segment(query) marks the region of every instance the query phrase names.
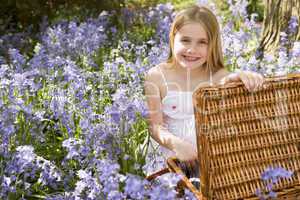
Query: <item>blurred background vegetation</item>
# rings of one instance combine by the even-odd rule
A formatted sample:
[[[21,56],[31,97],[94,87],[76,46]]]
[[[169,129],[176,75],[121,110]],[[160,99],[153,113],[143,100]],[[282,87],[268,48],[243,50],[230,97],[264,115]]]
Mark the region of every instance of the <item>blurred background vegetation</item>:
[[[130,32],[134,32],[133,37],[137,37],[137,41],[144,41],[148,40],[155,30],[149,31],[150,30],[143,20],[136,20],[129,26],[121,16],[128,11],[132,13],[142,13],[160,4],[171,3],[176,11],[194,3],[205,2],[214,3],[220,14],[224,17],[225,21],[232,20],[230,5],[243,3],[245,1],[231,0],[226,1],[220,0],[152,0],[83,0],[0,0],[0,36],[4,35],[8,33],[11,35],[18,33],[31,33],[32,44],[38,40],[38,33],[45,31],[44,29],[58,22],[67,21],[71,21],[80,22],[84,21],[88,18],[96,18],[103,11],[107,11],[111,14],[110,23],[119,31],[121,38],[123,33]],[[299,0],[280,1],[274,0],[265,1],[261,0],[245,0],[248,4],[247,9],[249,19],[253,13],[256,13],[255,21],[258,25],[262,25],[261,41],[258,50],[260,52],[257,56],[261,59],[265,52],[274,53],[278,47],[280,40],[280,33],[285,32],[288,27],[291,16],[296,16],[297,20],[300,20],[299,12],[300,8]],[[298,41],[300,38],[300,31],[297,29],[293,35],[288,39],[292,41]],[[238,25],[233,28],[239,29]],[[276,38],[272,37],[276,34]],[[289,50],[291,45],[287,47]],[[31,48],[29,47],[25,45],[26,48]]]
[[[18,31],[22,31],[29,27],[35,32],[40,31],[40,24],[46,16],[48,22],[51,23],[64,19],[65,20],[70,20],[75,18],[81,21],[88,17],[97,17],[103,10],[110,11],[115,10],[117,17],[119,12],[120,12],[122,8],[138,9],[151,7],[161,3],[172,3],[175,7],[176,10],[195,2],[194,0],[187,0],[185,1],[177,0],[109,0],[111,1],[103,0],[30,0],[1,0],[0,13],[0,34],[9,29],[13,29]],[[249,0],[249,4],[248,8],[249,13],[258,13],[258,20],[263,21],[263,4],[262,0]],[[212,1],[219,7],[218,8],[225,11],[228,7],[228,2],[221,0],[216,0]]]

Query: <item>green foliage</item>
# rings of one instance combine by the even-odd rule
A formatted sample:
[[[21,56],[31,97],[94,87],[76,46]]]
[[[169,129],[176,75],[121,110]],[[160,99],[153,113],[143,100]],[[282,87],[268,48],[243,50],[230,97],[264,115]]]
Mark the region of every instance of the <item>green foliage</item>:
[[[254,13],[258,14],[257,19],[257,21],[261,22],[263,21],[264,9],[263,1],[261,0],[248,0],[248,2],[247,11],[249,16]],[[212,0],[210,1],[214,2],[218,9],[223,13],[224,13],[225,18],[231,16],[228,14],[229,10],[229,4],[227,1],[219,0]],[[233,2],[236,2],[236,0],[233,0]]]
[[[247,10],[249,14],[256,13],[258,14],[257,19],[257,21],[261,22],[263,21],[264,9],[264,5],[262,0],[249,0],[249,4],[247,8]]]
[[[64,19],[69,20],[76,18],[83,21],[87,17],[91,17],[96,16],[104,10],[108,11],[113,10],[120,11],[123,0],[112,0],[108,1],[104,0],[87,0],[83,1],[79,0],[66,1],[56,0],[25,0],[21,1],[13,0],[4,0],[1,2],[0,13],[0,21],[3,25],[7,21],[10,23],[5,25],[8,26],[14,24],[20,31],[29,26],[32,25],[35,31],[39,31],[39,25],[44,17],[47,17],[50,22],[52,22]]]
[[[125,174],[128,173],[136,174],[141,176],[145,176],[142,168],[146,162],[146,155],[148,150],[150,135],[148,131],[148,126],[146,120],[139,116],[138,115],[138,120],[130,129],[129,133],[125,135],[126,134],[120,134],[123,138],[120,140],[123,142],[118,145],[121,150],[121,154],[118,158],[118,162],[120,165],[121,173]],[[127,122],[122,121],[121,123],[124,129]]]
[[[186,1],[178,0],[125,0],[125,5],[130,7],[140,7],[144,8],[153,7],[157,5],[158,4],[163,4],[170,3],[174,6],[176,10],[183,8],[196,2],[195,0],[184,0]]]

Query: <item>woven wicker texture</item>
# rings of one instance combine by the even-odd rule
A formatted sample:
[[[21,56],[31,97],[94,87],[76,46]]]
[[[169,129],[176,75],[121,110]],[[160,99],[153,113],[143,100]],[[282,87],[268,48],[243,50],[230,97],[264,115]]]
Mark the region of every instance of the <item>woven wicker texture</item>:
[[[196,123],[197,141],[200,165],[201,193],[209,199],[251,199],[255,197],[255,191],[266,187],[266,183],[261,180],[261,175],[264,170],[269,167],[281,167],[293,171],[294,173],[291,179],[281,179],[278,184],[274,187],[281,199],[300,199],[299,195],[300,177],[299,171],[300,167],[300,78],[296,75],[286,77],[267,79],[262,90],[252,93],[248,92],[242,84],[233,84],[230,86],[203,88],[198,89],[193,95]]]

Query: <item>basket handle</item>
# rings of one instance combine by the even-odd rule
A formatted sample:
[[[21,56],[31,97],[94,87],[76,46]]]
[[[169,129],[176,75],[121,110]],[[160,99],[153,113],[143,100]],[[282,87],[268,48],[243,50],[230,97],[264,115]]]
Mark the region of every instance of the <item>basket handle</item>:
[[[188,189],[194,194],[197,199],[198,200],[207,200],[200,191],[198,191],[195,187],[189,180],[186,176],[182,176],[182,178],[179,182],[178,184],[179,188],[180,186]],[[178,160],[174,157],[171,157],[167,159],[167,163],[169,167],[170,171],[175,172],[175,173],[183,175],[183,173],[180,168],[176,165],[175,160]]]
[[[165,168],[164,168],[146,177],[146,180],[151,181],[155,179],[160,176],[165,174],[171,172],[169,168],[167,167]]]

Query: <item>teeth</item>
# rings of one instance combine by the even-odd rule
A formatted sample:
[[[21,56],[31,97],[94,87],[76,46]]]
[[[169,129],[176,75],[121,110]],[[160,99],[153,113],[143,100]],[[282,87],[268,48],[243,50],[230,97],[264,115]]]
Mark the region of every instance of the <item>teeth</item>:
[[[184,56],[185,59],[189,61],[195,61],[199,59],[197,58],[188,56]]]

